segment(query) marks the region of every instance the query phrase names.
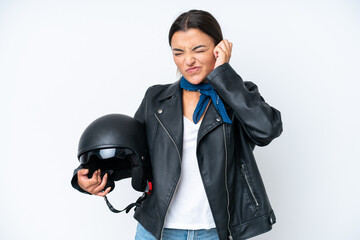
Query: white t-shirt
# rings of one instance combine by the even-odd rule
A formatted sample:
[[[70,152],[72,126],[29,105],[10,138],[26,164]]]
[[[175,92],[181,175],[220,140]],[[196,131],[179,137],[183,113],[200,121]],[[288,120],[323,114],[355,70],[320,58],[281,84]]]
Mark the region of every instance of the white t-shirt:
[[[203,184],[200,173],[196,154],[197,138],[198,132],[201,122],[195,124],[184,116],[183,149],[181,169],[182,167],[181,175],[176,192],[175,192],[166,217],[164,227],[166,228],[195,230],[198,229],[207,229],[214,228],[215,225]]]

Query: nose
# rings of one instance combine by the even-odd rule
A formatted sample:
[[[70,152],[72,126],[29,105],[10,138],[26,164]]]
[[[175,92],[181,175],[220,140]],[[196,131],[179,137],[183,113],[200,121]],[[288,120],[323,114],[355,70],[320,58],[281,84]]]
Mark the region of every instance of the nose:
[[[187,66],[188,64],[190,66],[194,64],[195,63],[195,59],[192,54],[186,54],[185,58],[185,62]]]

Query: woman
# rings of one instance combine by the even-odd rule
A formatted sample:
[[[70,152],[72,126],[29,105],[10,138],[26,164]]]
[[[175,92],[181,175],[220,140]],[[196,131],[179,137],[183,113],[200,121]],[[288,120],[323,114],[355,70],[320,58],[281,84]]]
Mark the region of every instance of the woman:
[[[139,222],[135,239],[175,239],[246,239],[270,230],[275,221],[275,217],[265,191],[253,154],[254,145],[265,146],[282,133],[280,112],[268,105],[260,95],[256,85],[250,82],[244,82],[229,64],[233,43],[223,39],[219,24],[212,15],[204,11],[192,10],[180,15],[170,28],[169,41],[173,54],[173,58],[182,76],[180,80],[172,84],[154,86],[149,88],[134,118],[145,123],[153,176],[153,192],[135,212],[134,216]],[[81,189],[98,196],[105,196],[111,189],[103,191],[107,178],[106,174],[102,180],[98,172],[89,180],[86,168],[77,172],[78,184]]]

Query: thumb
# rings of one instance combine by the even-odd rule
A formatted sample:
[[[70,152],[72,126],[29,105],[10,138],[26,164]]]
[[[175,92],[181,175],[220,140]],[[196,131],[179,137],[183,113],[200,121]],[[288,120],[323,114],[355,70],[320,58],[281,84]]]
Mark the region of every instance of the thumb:
[[[78,172],[79,175],[83,176],[88,174],[89,170],[87,169],[80,169]]]

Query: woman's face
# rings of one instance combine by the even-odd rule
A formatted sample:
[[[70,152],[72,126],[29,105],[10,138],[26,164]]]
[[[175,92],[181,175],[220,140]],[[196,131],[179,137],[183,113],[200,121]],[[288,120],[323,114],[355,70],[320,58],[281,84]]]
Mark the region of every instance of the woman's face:
[[[207,75],[214,69],[215,63],[215,57],[213,51],[215,46],[212,38],[200,30],[191,28],[185,31],[179,31],[174,33],[171,40],[171,44],[173,55],[174,61],[178,68],[180,72],[190,83],[194,84],[198,84],[204,81]]]

